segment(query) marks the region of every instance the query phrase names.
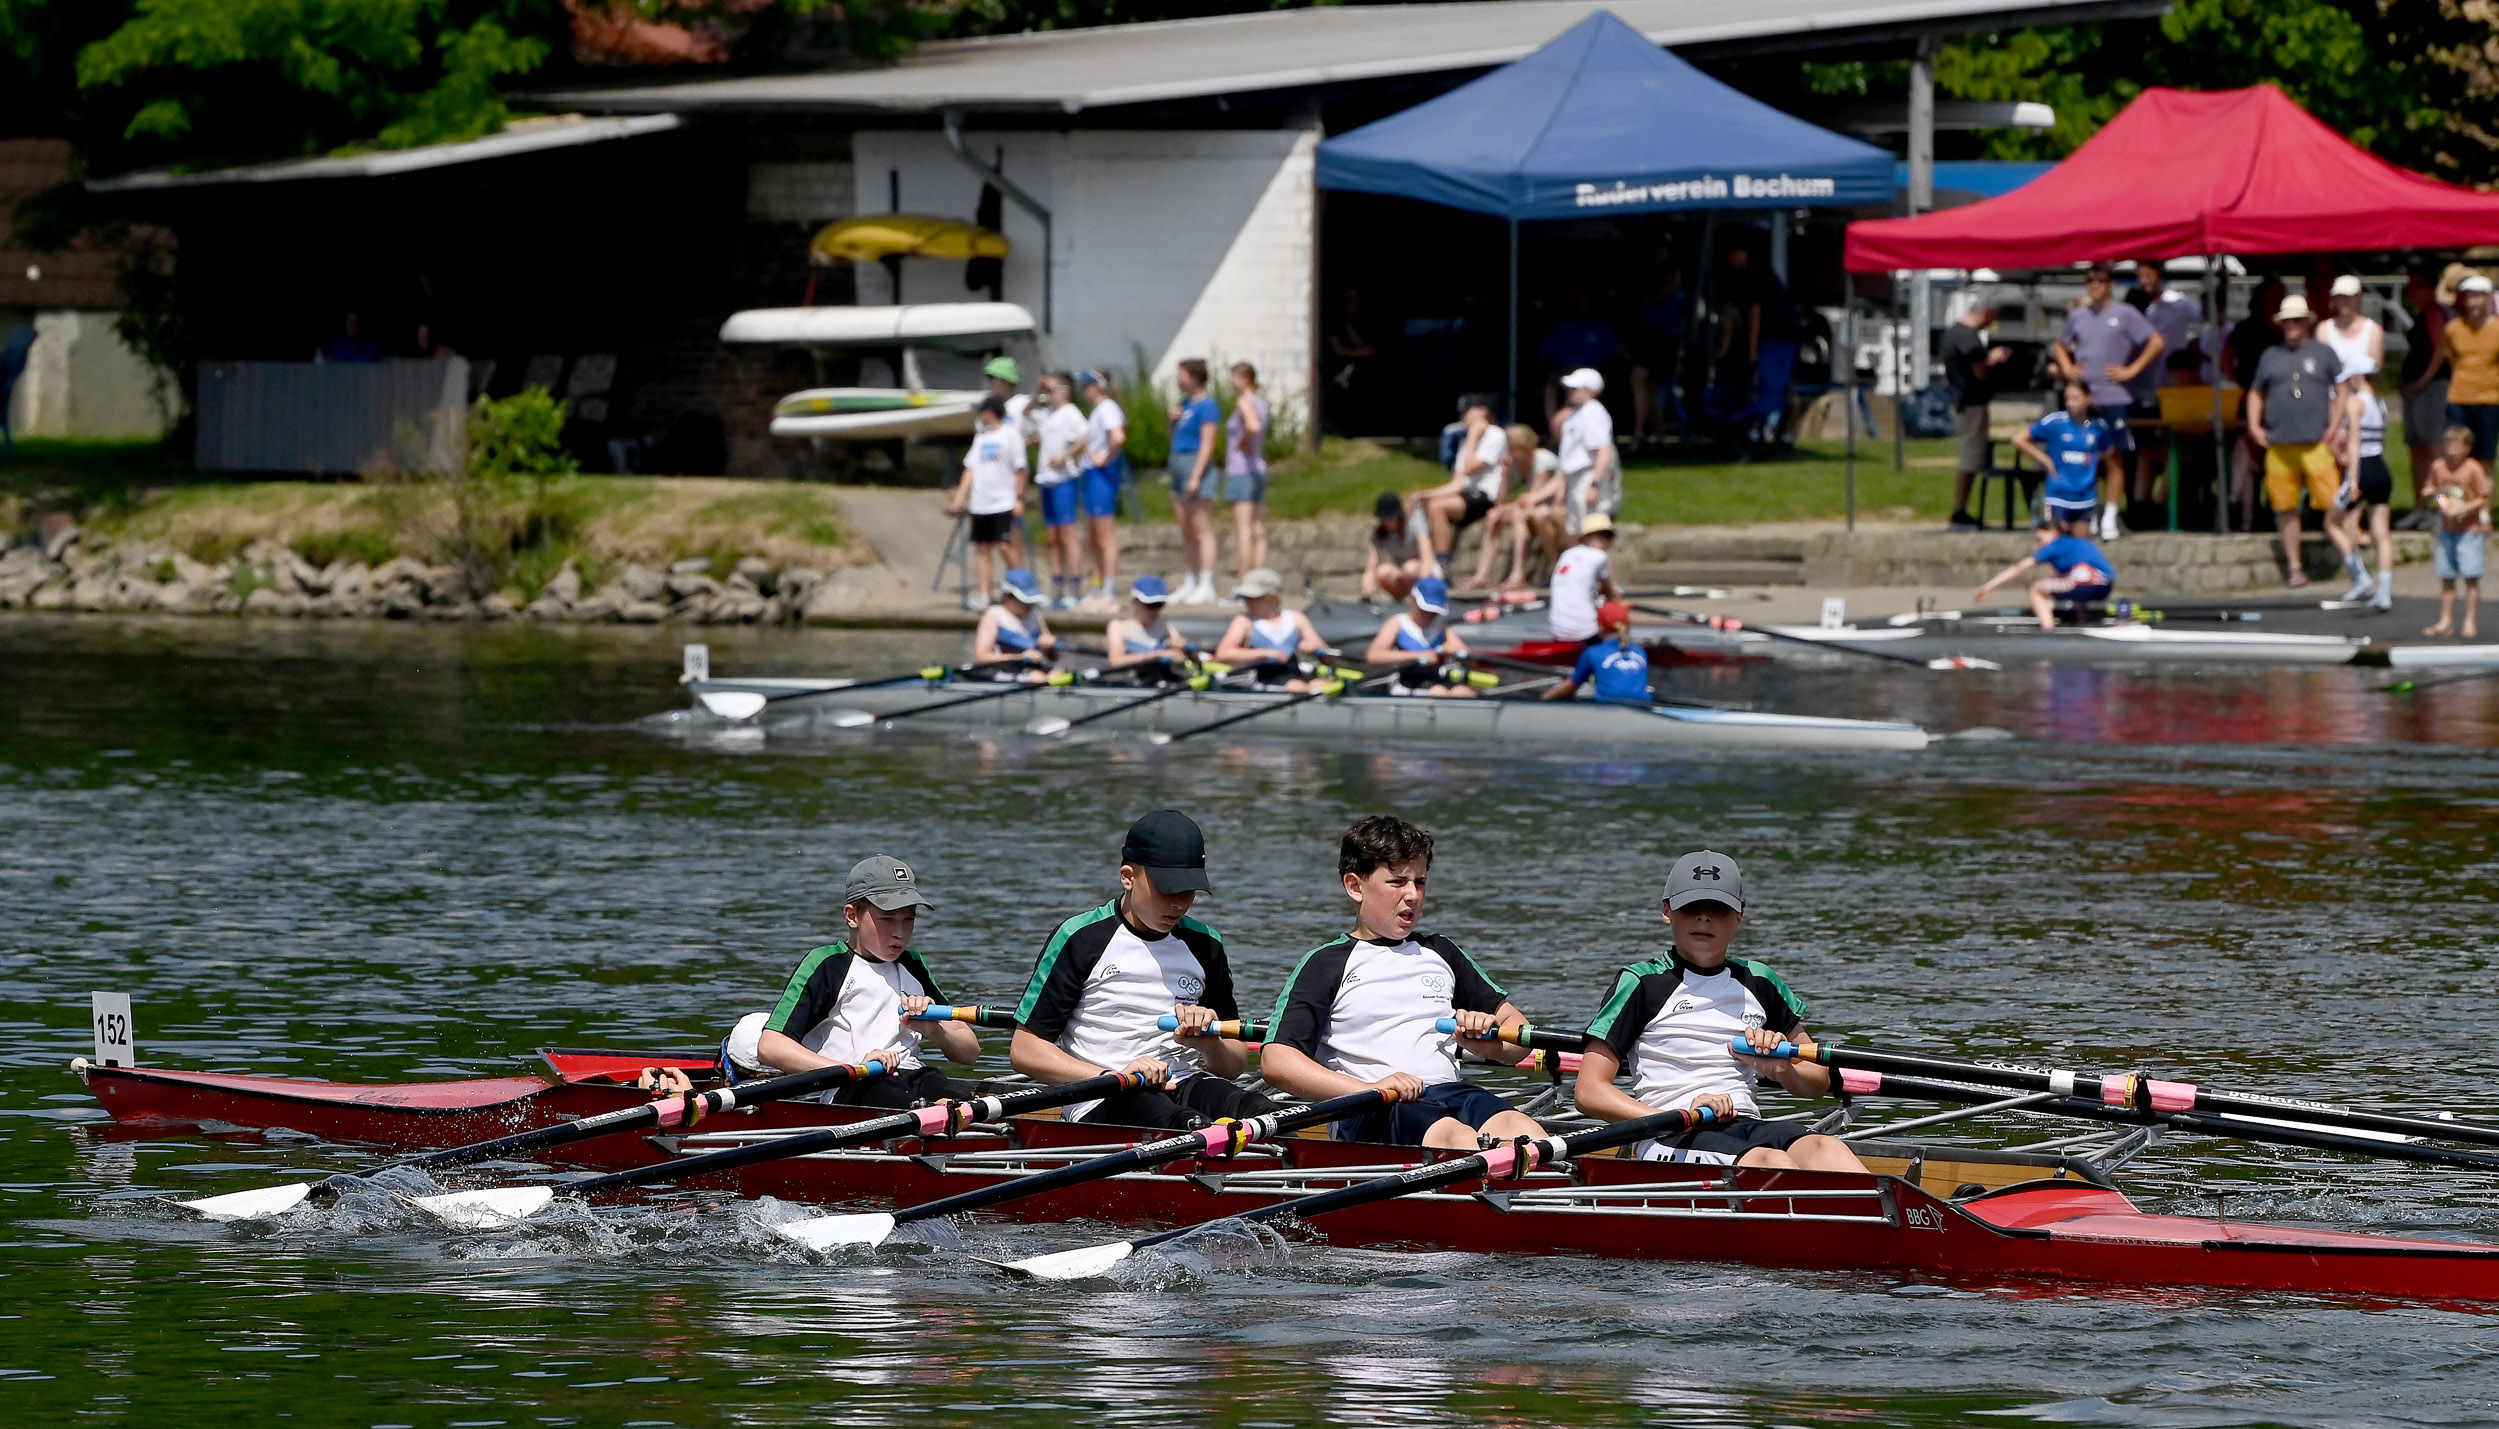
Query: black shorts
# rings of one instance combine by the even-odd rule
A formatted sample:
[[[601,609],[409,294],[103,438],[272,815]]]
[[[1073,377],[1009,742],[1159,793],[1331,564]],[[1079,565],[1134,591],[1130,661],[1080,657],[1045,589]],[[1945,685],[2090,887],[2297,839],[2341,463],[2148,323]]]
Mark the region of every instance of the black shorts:
[[[2357,474],[2361,508],[2365,511],[2370,506],[2390,505],[2393,487],[2391,474],[2382,454],[2359,457]]]
[[[1003,544],[1011,540],[1016,513],[1009,511],[970,515],[969,538],[972,543]]]
[[[1454,1119],[1477,1130],[1498,1114],[1516,1109],[1502,1098],[1471,1083],[1461,1081],[1430,1086],[1414,1101],[1400,1102],[1363,1117],[1334,1124],[1335,1139],[1412,1146],[1421,1145],[1428,1130],[1443,1119]]]
[[[1460,518],[1453,526],[1453,532],[1460,531],[1483,519],[1495,505],[1494,499],[1479,490],[1470,488],[1463,493],[1464,509]]]
[[[1644,1159],[1729,1165],[1751,1150],[1765,1148],[1783,1151],[1812,1132],[1802,1123],[1766,1121],[1751,1117],[1739,1117],[1723,1125],[1706,1126],[1678,1136],[1659,1138],[1639,1144],[1634,1153]]]
[[[1187,1077],[1176,1086],[1125,1093],[1102,1100],[1080,1119],[1084,1124],[1105,1124],[1172,1130],[1191,1130],[1225,1118],[1240,1119],[1272,1112],[1279,1105],[1265,1096],[1246,1090],[1225,1079],[1208,1074]]]
[[[2129,418],[2144,415],[2138,411],[2139,404],[2130,403],[2120,405],[2094,405],[2091,409],[2093,415],[2107,424],[2111,430],[2115,450],[2121,453],[2132,453],[2137,448]],[[2157,403],[2149,415],[2158,416]]]
[[[827,1099],[835,1104],[904,1110],[945,1100],[964,1100],[978,1094],[977,1084],[951,1077],[933,1067],[921,1066],[844,1085]]]

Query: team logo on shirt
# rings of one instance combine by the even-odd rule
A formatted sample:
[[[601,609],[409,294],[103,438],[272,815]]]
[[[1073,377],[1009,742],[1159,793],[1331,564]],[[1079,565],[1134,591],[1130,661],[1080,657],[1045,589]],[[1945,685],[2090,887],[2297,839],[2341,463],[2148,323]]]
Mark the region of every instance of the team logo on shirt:
[[[1420,981],[1421,986],[1425,993],[1434,998],[1446,998],[1450,995],[1453,985],[1451,977],[1445,972],[1430,972],[1423,975]]]
[[[1204,982],[1201,977],[1183,973],[1175,976],[1172,983],[1173,990],[1182,998],[1192,1000],[1201,995],[1204,989]]]

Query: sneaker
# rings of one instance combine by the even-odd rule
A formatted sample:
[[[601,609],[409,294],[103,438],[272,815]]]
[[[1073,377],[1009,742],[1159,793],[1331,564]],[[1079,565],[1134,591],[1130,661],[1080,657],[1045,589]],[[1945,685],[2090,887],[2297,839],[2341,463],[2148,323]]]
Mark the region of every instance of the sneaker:
[[[2115,503],[2111,502],[2104,506],[2099,523],[2099,540],[2114,541],[2121,538],[2122,533]]]
[[[1073,612],[1079,609],[1077,599],[1072,595],[1062,594],[1055,601],[1053,608],[1061,612]]]
[[[963,607],[966,611],[976,613],[985,612],[992,602],[986,598],[976,594],[964,596]]]

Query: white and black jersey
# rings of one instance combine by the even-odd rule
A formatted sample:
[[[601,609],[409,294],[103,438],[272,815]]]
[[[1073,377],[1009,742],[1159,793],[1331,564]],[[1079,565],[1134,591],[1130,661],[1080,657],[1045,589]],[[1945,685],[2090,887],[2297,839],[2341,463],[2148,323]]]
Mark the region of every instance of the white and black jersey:
[[[1391,944],[1344,935],[1307,953],[1285,983],[1274,1010],[1270,1040],[1298,1050],[1329,1069],[1368,1082],[1402,1071],[1433,1087],[1461,1080],[1455,1038],[1435,1025],[1460,1010],[1493,1013],[1506,1001],[1506,993],[1456,943],[1438,935],[1418,934]]]
[[[943,997],[918,954],[906,951],[891,963],[857,953],[844,942],[812,949],[793,972],[776,1007],[766,1016],[765,1029],[788,1035],[810,1050],[838,1062],[859,1062],[868,1052],[890,1047],[900,1051],[900,1070],[920,1068],[921,1033],[901,1020],[900,998],[921,995],[942,1003]]]
[[[1093,1064],[1117,1071],[1141,1055],[1166,1061],[1174,1085],[1204,1070],[1199,1053],[1156,1025],[1179,1004],[1206,1006],[1222,1021],[1240,1017],[1221,935],[1206,924],[1184,916],[1172,933],[1158,938],[1143,935],[1121,915],[1118,899],[1063,922],[1042,951],[1016,1014],[1018,1026]],[[1083,1119],[1084,1107],[1065,1113],[1072,1120]]]
[[[1728,1094],[1739,1116],[1757,1116],[1754,1073],[1736,1058],[1730,1044],[1750,1025],[1789,1035],[1801,1028],[1807,1005],[1766,964],[1732,957],[1716,970],[1695,968],[1671,952],[1667,958],[1636,963],[1621,970],[1605,1003],[1586,1028],[1588,1039],[1607,1043],[1619,1060],[1637,1101],[1660,1110],[1681,1110],[1703,1093]]]

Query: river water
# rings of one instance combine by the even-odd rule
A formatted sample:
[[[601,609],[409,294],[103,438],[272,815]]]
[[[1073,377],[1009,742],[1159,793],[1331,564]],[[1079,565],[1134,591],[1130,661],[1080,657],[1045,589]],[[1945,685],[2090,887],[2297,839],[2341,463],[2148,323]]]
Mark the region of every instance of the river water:
[[[2499,1116],[2489,897],[2499,796],[2499,680],[2391,697],[2371,671],[1920,671],[1760,668],[1685,677],[1693,694],[2022,734],[1906,755],[1630,761],[1517,749],[1430,757],[1241,742],[1160,750],[890,732],[795,744],[665,738],[645,718],[679,704],[673,632],[11,618],[0,638],[0,1423],[416,1425],[1145,1424],[2483,1424],[2499,1421],[2499,1319],[2488,1312],[2263,1295],[1939,1284],[1887,1275],[1270,1247],[1244,1259],[1157,1259],[1115,1286],[1028,1287],[924,1245],[825,1261],[766,1245],[750,1212],[660,1231],[629,1214],[529,1231],[458,1233],[391,1217],[315,1215],[273,1231],[198,1225],[132,1193],[231,1189],[366,1158],[294,1137],[115,1136],[64,1064],[86,1050],[89,989],[131,993],[143,1063],[377,1082],[510,1073],[539,1045],[700,1045],[770,998],[798,954],[836,929],[842,870],[871,850],[910,859],[936,897],[920,947],[959,997],[1009,1000],[1052,924],[1104,897],[1126,820],[1161,803],[1190,809],[1210,831],[1217,895],[1200,910],[1227,935],[1249,1003],[1264,1003],[1295,956],[1344,926],[1333,837],[1361,813],[1398,811],[1441,836],[1427,923],[1464,941],[1539,1022],[1584,1019],[1617,965],[1656,950],[1655,889],[1673,855],[1704,843],[1744,860],[1757,902],[1743,942],[1812,1000],[1820,1032],[2109,1068],[2147,1067],[2234,1087]],[[2173,1139],[2129,1166],[2124,1184],[2152,1208],[2324,1225],[2499,1239],[2499,1178]],[[946,635],[733,632],[712,641],[720,672],[882,672],[953,651]],[[964,1231],[995,1254],[1068,1246],[1081,1231],[990,1223]]]

